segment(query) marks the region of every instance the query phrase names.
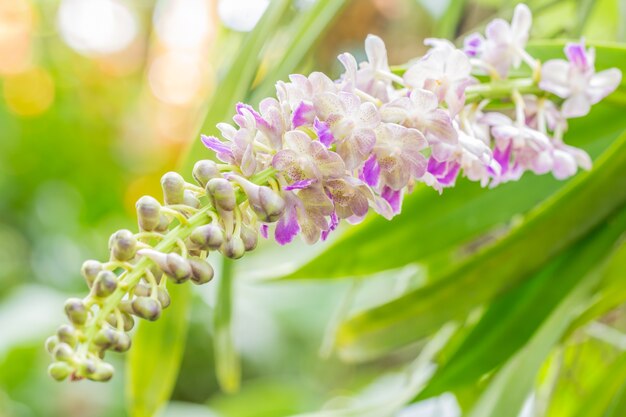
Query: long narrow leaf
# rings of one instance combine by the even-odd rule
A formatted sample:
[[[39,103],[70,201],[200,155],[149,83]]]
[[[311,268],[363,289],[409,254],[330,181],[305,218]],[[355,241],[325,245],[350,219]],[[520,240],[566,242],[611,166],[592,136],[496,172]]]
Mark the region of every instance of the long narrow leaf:
[[[357,315],[342,326],[339,333],[338,342],[345,356],[354,359],[366,359],[420,339],[450,320],[464,316],[472,309],[515,285],[559,252],[582,237],[599,224],[626,201],[626,138],[623,134],[598,161],[593,171],[578,177],[550,199],[529,214],[523,222],[502,239],[454,268],[442,277],[431,284],[407,294],[396,300]]]
[[[188,326],[188,319],[191,303],[191,289],[189,285],[172,285],[168,288],[172,301],[170,307],[164,311],[158,322],[151,322],[141,321],[133,340],[133,345],[130,351],[127,363],[126,397],[128,406],[128,410],[131,417],[153,417],[168,401],[175,384],[183,354]]]
[[[626,226],[626,210],[621,210],[612,223],[603,227],[589,240],[577,245],[562,255],[566,261],[560,273],[564,275],[585,276],[573,289],[541,326],[522,350],[512,357],[496,375],[469,414],[469,417],[489,417],[516,416],[533,386],[538,370],[552,349],[580,309],[580,305],[586,301],[601,278],[601,274],[596,270],[596,266],[600,265]]]
[[[290,37],[291,41],[287,50],[280,61],[269,69],[267,78],[254,90],[249,102],[255,104],[259,103],[263,98],[274,94],[274,84],[276,80],[286,79],[289,74],[296,68],[309,53],[314,44],[320,39],[321,35],[334,20],[347,2],[347,0],[318,0],[311,8],[301,15],[293,22],[292,27],[295,29]]]
[[[273,0],[253,30],[246,35],[240,47],[236,52],[235,58],[224,71],[225,76],[218,83],[218,90],[210,101],[207,114],[202,125],[202,133],[217,134],[216,124],[227,120],[232,113],[237,102],[243,99],[250,88],[258,69],[261,49],[270,37],[278,23],[290,4],[290,0]],[[190,172],[202,148],[200,140],[193,140],[188,151],[184,154],[184,158],[181,167],[182,172]]]

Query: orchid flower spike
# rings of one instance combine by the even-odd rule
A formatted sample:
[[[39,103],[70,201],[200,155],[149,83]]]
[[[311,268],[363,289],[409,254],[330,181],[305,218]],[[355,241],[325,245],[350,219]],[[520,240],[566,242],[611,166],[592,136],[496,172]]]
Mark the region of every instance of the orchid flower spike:
[[[404,197],[417,187],[430,187],[438,192],[455,185],[462,177],[488,188],[521,178],[526,171],[566,179],[581,169],[591,169],[591,160],[585,151],[566,144],[567,118],[582,116],[618,87],[622,77],[618,69],[595,71],[595,51],[581,42],[565,46],[567,60],[553,59],[541,65],[525,50],[533,20],[527,5],[517,5],[511,23],[497,18],[487,26],[486,33],[469,35],[462,51],[446,40],[428,39],[429,52],[398,70],[391,71],[384,42],[372,34],[364,41],[367,61],[359,63],[348,52],[338,56],[346,71],[335,81],[319,71],[306,76],[294,74],[276,84],[276,96],[262,100],[258,109],[240,102],[234,110],[233,124],[218,123],[221,137],[204,135],[200,139],[212,154],[194,165],[192,184],[174,172],[162,176],[163,200],[144,195],[136,204],[139,232],[120,230],[112,235],[109,260],[85,262],[81,271],[90,290],[86,297],[69,299],[64,308],[70,323],[62,326],[45,344],[55,361],[48,370],[52,378],[110,380],[114,369],[104,361],[106,350],[123,351],[131,348],[128,333],[137,318],[157,320],[170,304],[167,286],[189,281],[201,285],[213,279],[213,269],[206,259],[211,251],[236,259],[255,249],[259,238],[272,236],[282,246],[299,236],[311,244],[328,238],[344,220],[355,225],[373,211],[389,219],[401,212]],[[529,66],[533,76],[510,77],[511,68],[520,68],[524,62]],[[487,72],[499,82],[479,83]]]

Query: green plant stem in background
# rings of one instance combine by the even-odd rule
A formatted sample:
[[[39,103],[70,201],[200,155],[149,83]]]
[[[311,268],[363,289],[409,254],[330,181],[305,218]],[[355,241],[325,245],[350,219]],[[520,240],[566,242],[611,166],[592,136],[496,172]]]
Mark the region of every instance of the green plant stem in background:
[[[221,275],[218,284],[215,310],[213,323],[214,345],[216,372],[218,382],[223,391],[229,393],[233,393],[239,390],[241,377],[241,368],[239,355],[234,345],[232,331],[233,295],[233,260],[224,257],[222,263]]]
[[[158,322],[151,322],[141,321],[133,338],[133,347],[130,351],[127,363],[125,387],[128,413],[132,417],[152,417],[158,414],[160,410],[167,402],[175,385],[184,350],[192,301],[192,289],[190,285],[170,285],[168,289],[172,300],[172,304]]]
[[[208,110],[201,127],[201,132],[210,135],[217,133],[216,125],[229,119],[234,111],[236,103],[243,100],[250,89],[259,68],[261,51],[264,45],[268,42],[281,19],[291,4],[291,0],[273,0],[260,20],[252,31],[245,35],[244,39],[233,60],[221,71],[224,75],[223,79],[218,80],[219,90],[214,93],[208,105]],[[201,142],[196,137],[191,140],[189,148],[183,155],[180,165],[181,172],[191,172],[194,164],[204,148]]]

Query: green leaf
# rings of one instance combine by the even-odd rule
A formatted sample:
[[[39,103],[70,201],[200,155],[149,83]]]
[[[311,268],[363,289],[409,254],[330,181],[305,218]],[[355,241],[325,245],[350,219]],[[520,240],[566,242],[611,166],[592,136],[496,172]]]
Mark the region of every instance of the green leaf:
[[[603,239],[585,238],[585,246],[591,248],[586,251],[584,261],[571,255],[571,250],[550,261],[548,265],[518,286],[492,302],[480,320],[456,351],[437,372],[420,397],[428,397],[477,381],[485,374],[498,367],[523,346],[557,306],[583,278],[583,273],[609,258],[601,275],[603,279],[613,267],[614,259],[620,255],[623,249],[614,249],[612,256],[607,254],[625,228],[612,223],[610,231],[604,234]]]
[[[594,389],[586,397],[584,401],[580,401],[580,407],[574,417],[596,417],[623,416],[626,409],[624,402],[626,391],[626,354],[622,354],[620,358],[608,367]]]
[[[523,222],[513,228],[506,236],[465,261],[453,267],[432,283],[411,292],[395,300],[357,315],[341,326],[337,341],[346,359],[367,359],[415,341],[429,334],[448,321],[467,315],[471,310],[507,290],[538,269],[553,256],[582,237],[603,221],[626,201],[626,176],[622,174],[626,168],[626,135],[622,135],[601,157],[592,171],[577,177],[556,194],[528,214]]]
[[[572,333],[577,329],[592,320],[599,317],[622,304],[626,301],[626,281],[624,280],[626,268],[626,242],[625,240],[615,252],[610,261],[604,273],[598,296],[594,301],[571,325],[567,333],[568,335]]]
[[[310,52],[311,49],[320,38],[322,33],[327,29],[337,16],[341,10],[346,4],[346,0],[318,0],[305,12],[299,15],[291,25],[293,29],[289,34],[290,44],[281,59],[268,70],[268,75],[258,87],[254,91],[250,98],[249,103],[255,105],[265,98],[275,94],[275,82],[288,77]]]
[[[172,300],[171,304],[163,313],[161,318],[155,322],[140,321],[133,339],[133,345],[129,353],[127,365],[126,397],[128,410],[130,417],[151,417],[157,414],[168,401],[174,386],[182,358],[187,331],[192,292],[190,285],[171,285],[168,289]]]
[[[466,0],[450,0],[444,13],[438,21],[434,33],[435,37],[447,39],[453,39],[457,34],[459,23],[463,15],[463,11],[465,7]]]
[[[602,227],[589,239],[576,245],[564,253],[554,262],[561,263],[558,273],[563,276],[570,275],[582,278],[579,282],[558,305],[524,346],[497,372],[480,398],[469,414],[469,417],[487,417],[516,416],[531,390],[540,367],[578,312],[581,305],[587,301],[601,277],[598,268],[626,226],[626,210],[622,210],[609,224]]]
[[[360,225],[352,227],[319,255],[284,278],[289,279],[323,279],[366,275],[416,262],[438,266],[458,259],[458,247],[499,226],[506,224],[514,215],[526,212],[559,189],[563,187],[563,183],[548,176],[533,176],[527,173],[520,182],[505,184],[490,190],[482,188],[477,184],[462,180],[452,189],[446,190],[442,196],[427,187],[421,187],[406,198],[402,213],[390,222],[378,216],[370,218]],[[591,114],[583,118],[573,120],[565,139],[567,143],[585,148],[593,156],[597,155],[609,145],[626,127],[626,120],[622,117],[623,107],[608,103],[603,103],[592,110]],[[597,45],[597,68],[619,67],[626,73],[626,48],[617,46]],[[537,44],[531,50],[534,55],[542,59],[562,56],[563,41]],[[617,92],[610,97],[620,96]],[[626,91],[626,85],[622,84],[622,88]]]
[[[255,76],[258,70],[260,59],[260,54],[265,44],[274,32],[281,18],[291,4],[290,0],[273,0],[253,30],[246,35],[233,60],[224,71],[225,77],[218,82],[219,89],[213,96],[209,104],[209,110],[204,120],[201,131],[207,134],[217,134],[216,124],[225,121],[233,114],[236,103],[244,98],[250,89]],[[194,138],[181,166],[182,172],[191,172],[192,168],[203,148],[202,142]]]

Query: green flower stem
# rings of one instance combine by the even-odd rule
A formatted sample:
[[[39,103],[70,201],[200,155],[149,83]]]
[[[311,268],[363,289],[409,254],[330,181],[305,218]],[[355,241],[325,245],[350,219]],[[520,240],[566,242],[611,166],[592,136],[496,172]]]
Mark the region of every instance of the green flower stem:
[[[231,323],[232,321],[233,297],[233,260],[223,257],[221,278],[218,284],[216,305],[214,315],[214,345],[216,372],[218,382],[223,391],[229,393],[233,393],[239,390],[241,377],[241,368],[240,359],[234,346]]]
[[[538,95],[543,93],[543,92],[532,78],[522,78],[503,81],[497,81],[469,86],[466,90],[466,102],[478,102],[485,99],[501,99],[510,98],[513,91],[517,91],[521,94],[533,94]]]
[[[279,171],[272,167],[270,167],[261,171],[254,175],[250,178],[250,181],[258,185],[264,185],[268,182],[270,178],[274,177],[278,172]]]
[[[120,303],[125,295],[140,282],[145,273],[151,266],[154,262],[146,257],[142,257],[134,266],[132,270],[126,273],[125,277],[121,281],[114,293],[108,297],[88,326],[85,342],[82,346],[83,352],[81,353],[86,353],[94,338],[99,328],[98,324],[104,321],[114,310]],[[211,206],[207,205],[201,209],[187,220],[186,224],[181,224],[176,227],[167,233],[159,243],[155,246],[155,250],[166,253],[172,250],[180,239],[185,239],[198,226],[208,223],[209,219],[207,212],[211,210]]]

